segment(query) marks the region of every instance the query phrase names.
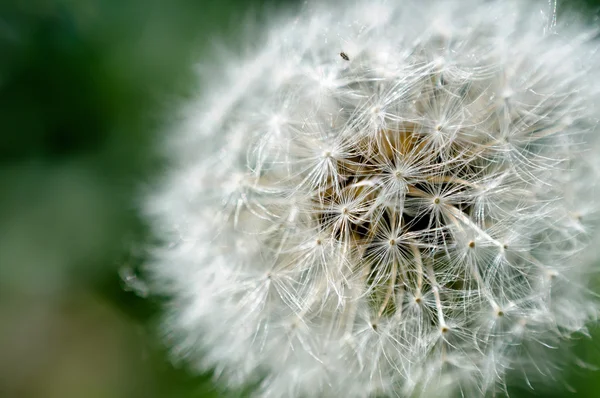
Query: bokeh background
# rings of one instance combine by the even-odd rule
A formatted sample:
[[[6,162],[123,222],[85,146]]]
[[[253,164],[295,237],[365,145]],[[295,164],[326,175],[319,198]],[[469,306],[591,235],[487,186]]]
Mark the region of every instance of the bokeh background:
[[[141,187],[151,183],[162,166],[156,151],[156,141],[176,104],[195,90],[193,66],[209,55],[215,40],[235,43],[241,22],[252,9],[252,18],[263,19],[275,8],[298,7],[299,0],[196,0],[17,0],[0,3],[0,398],[173,398],[225,396],[211,381],[210,375],[190,375],[181,364],[173,364],[157,336],[156,323],[161,304],[145,298],[144,282],[137,277],[148,233],[137,213],[136,204]],[[593,367],[600,364],[600,331],[592,327],[596,341],[583,338],[574,341],[574,349],[588,366],[570,365],[552,389],[533,392],[524,387],[511,392],[512,397],[600,397],[600,372]],[[562,0],[580,7],[587,15],[598,15],[599,1]],[[230,396],[245,395],[239,390]]]

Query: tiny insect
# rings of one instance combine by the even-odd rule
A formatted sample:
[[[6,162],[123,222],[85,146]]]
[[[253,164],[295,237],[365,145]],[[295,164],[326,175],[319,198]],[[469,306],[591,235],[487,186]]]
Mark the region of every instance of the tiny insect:
[[[350,60],[347,54],[343,52],[342,52],[339,54],[343,60],[348,61]]]

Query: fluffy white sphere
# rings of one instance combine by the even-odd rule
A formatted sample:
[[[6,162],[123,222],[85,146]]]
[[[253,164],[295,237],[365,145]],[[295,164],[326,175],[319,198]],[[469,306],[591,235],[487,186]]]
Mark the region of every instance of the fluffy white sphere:
[[[214,370],[230,386],[258,383],[258,397],[351,397],[466,394],[472,396],[503,390],[508,369],[547,375],[553,370],[542,354],[597,316],[598,304],[586,287],[596,256],[590,243],[597,212],[596,196],[600,172],[597,142],[600,67],[594,30],[566,15],[554,25],[546,2],[461,0],[457,1],[358,1],[306,5],[296,17],[267,23],[264,34],[245,55],[225,56],[203,83],[198,98],[186,107],[183,120],[169,136],[165,147],[172,166],[161,186],[147,196],[145,211],[162,243],[154,247],[148,268],[154,293],[169,295],[171,302],[164,324],[177,357],[184,357],[200,371]]]

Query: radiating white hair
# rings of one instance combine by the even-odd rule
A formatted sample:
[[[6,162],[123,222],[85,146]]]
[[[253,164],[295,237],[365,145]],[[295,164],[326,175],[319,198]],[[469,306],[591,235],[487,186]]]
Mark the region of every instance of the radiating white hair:
[[[595,267],[594,226],[597,220],[600,167],[597,138],[600,97],[600,66],[596,30],[567,15],[554,24],[546,2],[461,0],[457,1],[355,1],[308,3],[294,18],[268,22],[263,38],[246,53],[224,57],[184,111],[184,120],[169,134],[166,152],[172,166],[160,186],[147,196],[145,212],[162,243],[153,248],[148,268],[153,292],[171,297],[164,326],[176,356],[186,358],[198,371],[214,370],[230,387],[257,382],[257,397],[333,397],[481,395],[504,390],[507,370],[552,374],[553,366],[542,355],[561,340],[581,330],[597,316],[598,302],[588,287],[588,277]]]

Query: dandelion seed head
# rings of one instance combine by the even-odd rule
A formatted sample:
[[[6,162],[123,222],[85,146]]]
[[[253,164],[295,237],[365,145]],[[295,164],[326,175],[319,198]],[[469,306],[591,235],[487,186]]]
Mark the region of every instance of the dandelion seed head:
[[[555,372],[544,355],[596,317],[599,306],[587,283],[594,264],[598,205],[595,199],[600,179],[597,132],[600,86],[592,79],[600,70],[595,31],[567,13],[549,26],[546,1],[359,1],[341,4],[308,2],[295,18],[270,21],[260,45],[234,59],[224,55],[221,71],[211,71],[200,95],[185,108],[180,126],[169,134],[166,152],[172,166],[161,186],[147,196],[145,212],[162,243],[153,248],[148,290],[171,298],[163,324],[176,357],[186,359],[197,371],[212,371],[230,387],[258,384],[255,394],[260,397],[481,395],[504,391],[508,373],[517,372],[531,381],[537,373],[543,381]]]

